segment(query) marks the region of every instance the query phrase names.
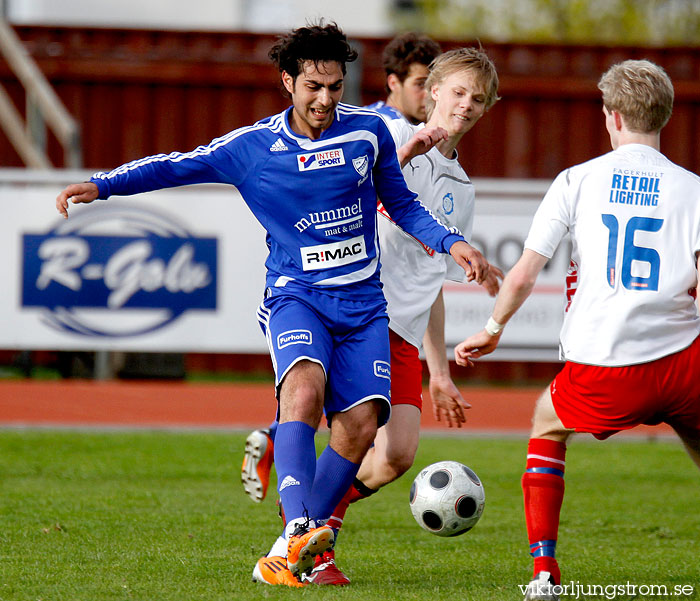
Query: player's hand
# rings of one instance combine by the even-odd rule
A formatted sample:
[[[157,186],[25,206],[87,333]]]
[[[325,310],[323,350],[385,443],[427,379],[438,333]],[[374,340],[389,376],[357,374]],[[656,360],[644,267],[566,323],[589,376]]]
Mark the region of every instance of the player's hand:
[[[488,274],[481,284],[483,287],[491,297],[495,297],[499,293],[500,285],[499,279],[503,281],[504,275],[501,269],[489,263],[489,270]]]
[[[73,204],[84,203],[89,203],[98,198],[99,192],[97,185],[92,182],[83,182],[85,183],[72,184],[68,186],[60,193],[56,199],[56,207],[59,213],[68,219],[68,207],[69,199]]]
[[[464,340],[455,347],[455,359],[458,365],[463,366],[473,366],[473,360],[490,353],[496,349],[500,340],[501,333],[493,336],[489,334],[486,330],[482,331]]]
[[[490,266],[482,254],[475,248],[463,241],[458,241],[451,246],[449,252],[454,259],[464,270],[467,277],[467,281],[476,281],[478,284],[482,284],[489,274]]]
[[[448,135],[447,131],[443,128],[439,127],[431,128],[425,127],[420,130],[405,144],[398,149],[397,154],[401,167],[403,167],[414,157],[427,152],[435,146],[440,141],[447,139]]]
[[[442,415],[450,428],[456,425],[459,429],[466,422],[465,411],[472,406],[464,400],[461,394],[449,376],[439,377],[430,377],[429,390],[431,396],[433,409],[434,418],[438,421],[442,421]]]

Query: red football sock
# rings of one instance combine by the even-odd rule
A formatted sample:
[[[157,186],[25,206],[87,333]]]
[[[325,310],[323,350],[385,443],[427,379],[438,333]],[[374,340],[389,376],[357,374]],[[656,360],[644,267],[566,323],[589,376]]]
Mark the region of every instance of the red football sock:
[[[331,516],[325,524],[337,530],[342,527],[344,517],[350,503],[353,503],[361,499],[368,497],[376,491],[365,486],[356,478],[354,482],[334,510]]]
[[[560,583],[560,572],[555,556],[561,507],[564,494],[564,476],[566,447],[565,443],[544,439],[534,438],[529,440],[526,471],[522,479],[526,522],[531,555],[534,559],[533,577],[542,571],[550,572],[556,584]]]

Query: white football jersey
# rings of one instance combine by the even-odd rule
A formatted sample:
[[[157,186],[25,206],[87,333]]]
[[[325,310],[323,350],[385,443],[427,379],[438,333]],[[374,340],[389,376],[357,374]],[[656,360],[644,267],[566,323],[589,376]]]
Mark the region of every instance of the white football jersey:
[[[449,255],[440,254],[404,231],[391,219],[379,204],[378,226],[381,254],[381,268],[380,275],[388,305],[389,327],[411,344],[420,348],[427,326],[431,308],[445,280],[465,281],[465,272]],[[410,189],[417,194],[420,201],[446,226],[458,228],[467,241],[472,233],[474,206],[474,187],[456,158],[448,159],[434,147],[428,153],[415,157],[403,169],[403,174]],[[413,126],[404,120],[396,119],[387,123],[398,149],[425,125]]]
[[[550,259],[564,234],[570,231],[572,242],[572,273],[578,273],[578,282],[566,314],[560,336],[561,353],[564,359],[579,363],[606,366],[623,366],[651,361],[687,348],[700,333],[700,318],[692,293],[697,285],[696,254],[700,249],[700,177],[676,165],[648,145],[628,144],[597,158],[566,170],[558,175],[543,200],[534,218],[525,246]]]

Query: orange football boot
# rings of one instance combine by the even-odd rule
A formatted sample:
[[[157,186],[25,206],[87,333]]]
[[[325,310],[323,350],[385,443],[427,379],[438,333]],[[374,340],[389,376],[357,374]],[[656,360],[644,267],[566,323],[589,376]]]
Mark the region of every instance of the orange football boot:
[[[287,560],[287,566],[293,575],[298,576],[302,574],[311,572],[315,563],[315,557],[323,553],[332,548],[334,542],[335,536],[333,529],[327,526],[323,526],[315,528],[310,528],[304,525],[299,525],[289,538]]]
[[[270,472],[274,459],[274,446],[268,430],[254,430],[246,439],[245,450],[241,471],[241,478],[246,494],[255,502],[260,502],[266,497],[270,478]]]
[[[286,558],[277,556],[263,557],[258,560],[254,569],[252,578],[254,582],[259,582],[271,585],[280,585],[294,587],[302,587],[307,585],[299,581],[291,572],[288,568]]]

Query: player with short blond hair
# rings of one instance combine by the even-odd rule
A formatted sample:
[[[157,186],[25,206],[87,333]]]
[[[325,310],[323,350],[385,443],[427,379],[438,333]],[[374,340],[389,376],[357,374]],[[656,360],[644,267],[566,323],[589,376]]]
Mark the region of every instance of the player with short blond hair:
[[[628,61],[613,66],[604,74],[598,85],[602,93],[603,105],[610,111],[616,111],[625,117],[626,126],[630,131],[640,133],[660,131],[667,123],[672,113],[674,97],[674,89],[667,75],[653,64],[643,61]]]
[[[460,343],[454,353],[461,366],[496,349],[505,325],[532,291],[536,278],[565,235],[572,236],[571,274],[578,280],[564,319],[559,342],[565,365],[537,402],[522,484],[530,550],[534,559],[533,578],[528,587],[526,601],[558,599],[552,586],[560,583],[560,570],[555,555],[564,485],[566,443],[573,432],[587,432],[600,440],[640,424],[668,423],[677,432],[694,462],[700,467],[700,317],[696,300],[700,246],[700,177],[671,162],[660,151],[660,131],[671,116],[674,92],[671,81],[662,68],[647,60],[630,60],[611,66],[598,83],[603,95],[603,112],[613,151],[558,174],[536,213],[521,257],[506,277],[485,329]]]
[[[431,90],[435,85],[439,85],[452,74],[467,71],[473,73],[478,84],[482,87],[484,96],[484,107],[487,111],[499,100],[498,91],[499,80],[495,66],[486,53],[481,49],[470,47],[464,47],[447,52],[438,58],[430,65],[429,74],[425,82],[425,90]],[[427,94],[425,101],[427,115],[429,119],[435,107],[436,101],[432,94]]]

